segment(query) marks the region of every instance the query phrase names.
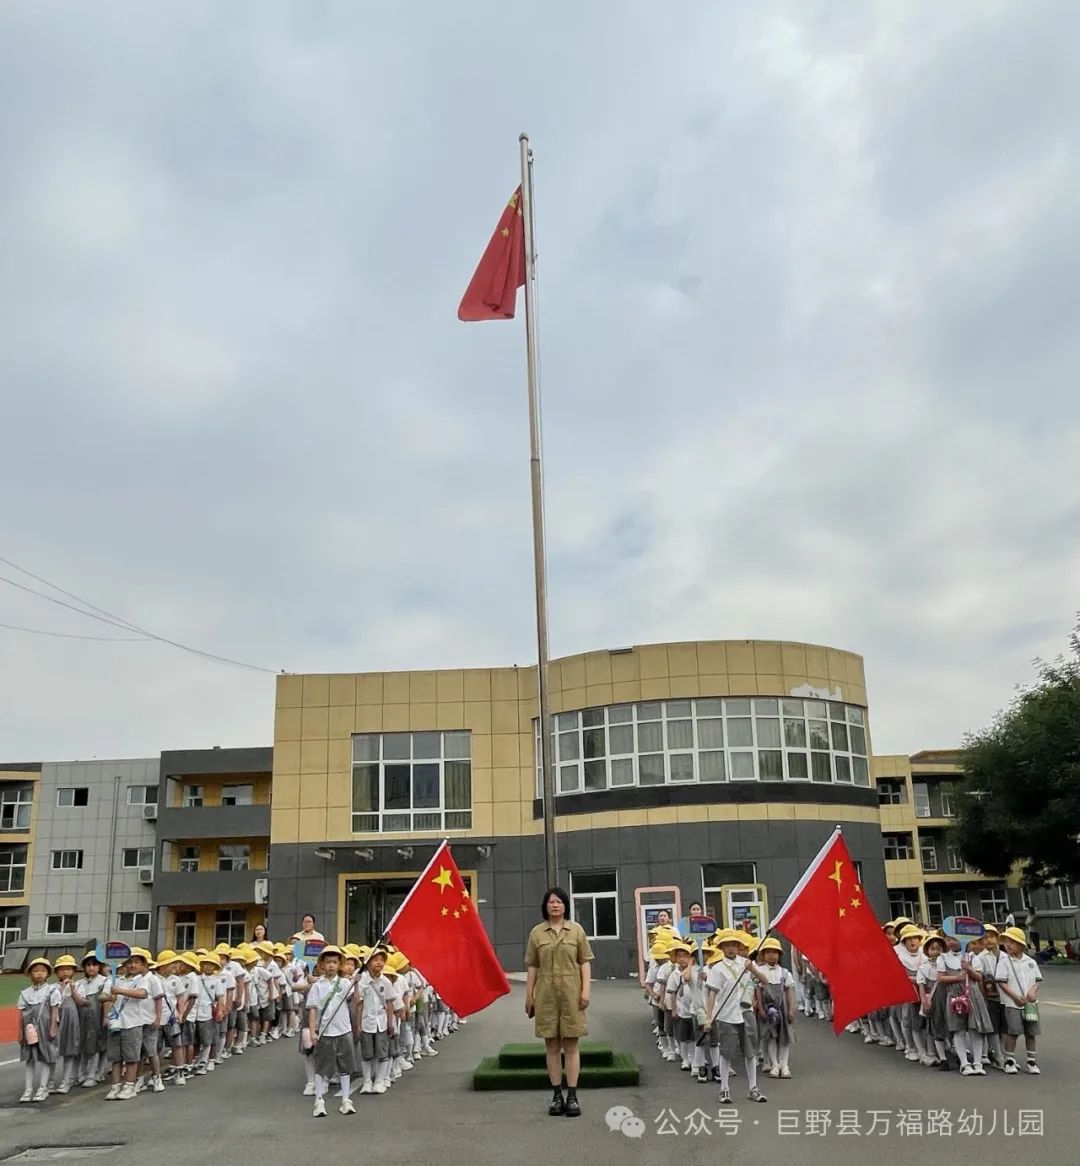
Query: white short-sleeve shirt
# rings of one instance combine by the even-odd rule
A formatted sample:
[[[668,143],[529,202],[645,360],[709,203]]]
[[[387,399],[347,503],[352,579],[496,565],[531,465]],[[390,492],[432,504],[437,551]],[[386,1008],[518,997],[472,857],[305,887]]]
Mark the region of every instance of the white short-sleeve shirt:
[[[1001,951],[998,957],[995,973],[995,979],[1023,999],[1032,986],[1043,979],[1039,966],[1035,960],[1026,954],[1016,958],[1010,957],[1007,952]],[[1023,1007],[1004,992],[1000,992],[1000,1000],[1003,1005],[1014,1008]]]
[[[309,991],[306,1005],[309,1011],[315,1009],[316,1030],[321,1034],[334,1037],[348,1035],[352,1030],[351,1014],[349,1002],[346,998],[351,981],[335,975],[332,979],[323,978],[316,981]]]
[[[749,973],[740,980],[747,961],[742,957],[736,957],[732,960],[722,959],[709,967],[706,978],[706,987],[717,994],[713,1006],[715,1011],[710,1019],[728,1023],[741,1024],[745,1021],[742,1014],[741,989]]]
[[[371,1033],[387,1031],[388,1023],[386,1012],[387,1003],[393,1004],[394,990],[388,979],[384,976],[374,977],[367,975],[366,982],[362,979],[360,985],[362,1010],[361,1027],[363,1032]]]

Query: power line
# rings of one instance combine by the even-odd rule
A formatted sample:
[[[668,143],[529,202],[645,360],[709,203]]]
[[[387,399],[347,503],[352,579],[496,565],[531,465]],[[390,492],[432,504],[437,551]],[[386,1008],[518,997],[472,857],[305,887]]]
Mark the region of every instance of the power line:
[[[0,629],[15,631],[52,637],[78,640],[104,642],[150,642],[146,636],[120,637],[98,636],[89,636],[58,632],[15,625],[0,623]]]
[[[135,632],[148,639],[163,643],[185,652],[216,662],[253,671],[275,675],[275,670],[251,664],[198,649],[152,632],[103,609],[68,591],[12,561],[0,556],[0,561],[49,588],[76,601],[81,606],[77,607],[1,575],[0,581],[33,595],[77,613],[121,629]]]

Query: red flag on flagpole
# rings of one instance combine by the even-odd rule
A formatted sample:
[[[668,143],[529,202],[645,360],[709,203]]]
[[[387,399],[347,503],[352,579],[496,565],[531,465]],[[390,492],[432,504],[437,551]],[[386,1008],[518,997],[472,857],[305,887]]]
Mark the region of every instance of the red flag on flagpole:
[[[444,841],[394,917],[388,929],[392,942],[404,952],[412,963],[459,1016],[468,1016],[481,1010],[510,991],[510,987],[448,846]]]
[[[829,984],[834,1006],[833,1027],[837,1034],[850,1023],[880,1008],[914,1001],[914,988],[887,938],[866,896],[839,828],[836,829],[800,880],[770,927],[783,935],[823,973]]]
[[[526,268],[524,230],[521,205],[521,188],[519,187],[508,203],[462,299],[458,311],[459,320],[470,322],[484,320],[513,318],[515,314],[517,288],[524,285]]]

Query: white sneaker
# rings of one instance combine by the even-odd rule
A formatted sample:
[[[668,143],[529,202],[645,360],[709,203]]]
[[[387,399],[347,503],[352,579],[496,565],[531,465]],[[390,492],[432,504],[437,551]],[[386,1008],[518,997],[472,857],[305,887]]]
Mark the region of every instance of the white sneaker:
[[[372,1092],[375,1094],[385,1094],[387,1090],[387,1085],[381,1078],[379,1081],[375,1082],[372,1088]]]
[[[210,1059],[206,1062],[205,1067],[207,1072],[213,1072],[216,1068],[216,1062],[212,1059]]]
[[[362,1094],[372,1094],[373,1090],[372,1082],[368,1081],[364,1081],[359,1092]]]
[[[905,1052],[905,1059],[912,1062],[917,1062],[920,1060],[920,1056],[917,1051],[910,1049]]]
[[[92,1088],[96,1087],[97,1082],[95,1078],[91,1077],[83,1079],[80,1083],[81,1088]]]
[[[1026,1073],[1034,1075],[1040,1075],[1041,1071],[1036,1061],[1028,1060],[1026,1067]]]
[[[165,1086],[160,1075],[154,1077],[153,1080],[152,1089],[154,1093],[160,1093],[165,1091]]]
[[[871,1044],[875,1043],[875,1037],[868,1033],[864,1035],[864,1044]]]
[[[355,1114],[355,1106],[349,1098],[343,1099],[339,1108],[339,1112],[344,1115]]]
[[[926,1054],[919,1056],[920,1064],[925,1067],[933,1067],[936,1063],[936,1059]]]
[[[47,1087],[40,1087],[34,1094],[32,1100],[35,1103],[41,1103],[46,1101],[49,1095]]]
[[[326,1116],[326,1109],[324,1100],[322,1098],[318,1098],[314,1103],[313,1116],[317,1118]]]
[[[179,1071],[174,1079],[177,1086],[185,1086],[187,1082],[187,1075],[183,1071]]]
[[[314,1096],[315,1092],[315,1087],[313,1082],[306,1083],[302,1092],[302,1096],[309,1097]]]
[[[243,1046],[235,1046],[233,1050],[233,1055],[239,1056],[243,1054],[245,1050]]]
[[[1019,1069],[1015,1059],[1007,1058],[1005,1062],[1003,1072],[1008,1075],[1015,1075],[1019,1073]]]
[[[973,1067],[973,1074],[975,1075],[986,1076],[986,1069],[982,1064],[978,1064]]]
[[[140,1077],[137,1080],[134,1086],[136,1093],[143,1093],[147,1088],[146,1080]]]
[[[968,1077],[967,1076],[975,1075],[975,1069],[971,1064],[965,1061],[960,1068],[960,1075]]]
[[[778,1065],[774,1065],[768,1070],[768,1074],[771,1078],[778,1079],[780,1075],[780,1068]]]
[[[414,1068],[414,1062],[410,1059],[406,1059],[402,1061],[401,1067],[403,1071],[408,1071]]]
[[[438,1050],[431,1046],[430,1047],[424,1048],[423,1052],[425,1057],[434,1057],[438,1055]]]
[[[680,1066],[680,1071],[690,1071],[691,1066],[688,1060],[682,1059]]]
[[[120,1084],[113,1084],[106,1094],[104,1100],[117,1100],[122,1087]]]
[[[133,1083],[127,1083],[122,1086],[117,1098],[117,1100],[125,1101],[136,1097],[136,1089]]]

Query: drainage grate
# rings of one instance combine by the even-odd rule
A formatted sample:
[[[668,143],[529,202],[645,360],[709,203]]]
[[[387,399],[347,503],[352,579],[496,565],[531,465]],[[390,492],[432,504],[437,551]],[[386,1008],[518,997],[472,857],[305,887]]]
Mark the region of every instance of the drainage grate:
[[[3,1163],[23,1161],[52,1161],[78,1159],[102,1155],[122,1148],[122,1144],[108,1144],[106,1145],[59,1145],[30,1147],[2,1159]]]

